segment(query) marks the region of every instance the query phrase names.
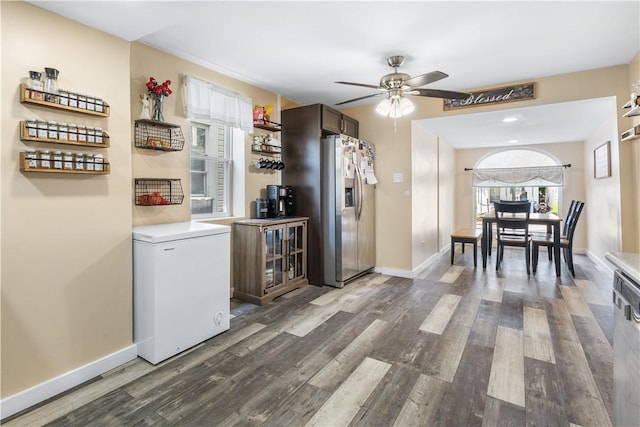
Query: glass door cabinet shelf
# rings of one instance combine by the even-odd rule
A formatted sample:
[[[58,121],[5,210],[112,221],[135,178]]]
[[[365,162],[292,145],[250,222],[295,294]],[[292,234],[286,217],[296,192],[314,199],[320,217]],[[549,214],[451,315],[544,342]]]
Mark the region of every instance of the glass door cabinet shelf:
[[[257,219],[238,221],[234,223],[234,297],[254,304],[263,305],[271,301],[278,296],[297,288],[308,284],[306,260],[307,217],[295,217],[283,219]]]

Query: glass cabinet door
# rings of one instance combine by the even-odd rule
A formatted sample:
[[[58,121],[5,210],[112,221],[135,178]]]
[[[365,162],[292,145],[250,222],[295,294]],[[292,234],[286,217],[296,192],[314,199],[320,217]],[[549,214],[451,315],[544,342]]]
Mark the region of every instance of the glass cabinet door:
[[[283,265],[284,260],[283,255],[285,233],[284,227],[280,226],[266,227],[264,232],[264,242],[266,246],[265,251],[265,273],[264,277],[265,285],[265,294],[276,288],[284,284]]]
[[[287,276],[288,280],[304,277],[306,276],[306,259],[304,251],[305,245],[305,234],[304,224],[300,223],[290,224],[288,230],[288,253]]]

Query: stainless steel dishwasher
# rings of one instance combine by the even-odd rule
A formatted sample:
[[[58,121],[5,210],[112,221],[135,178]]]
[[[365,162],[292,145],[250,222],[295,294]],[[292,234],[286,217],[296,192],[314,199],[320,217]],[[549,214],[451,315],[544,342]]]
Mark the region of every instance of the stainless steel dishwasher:
[[[613,293],[615,317],[614,348],[614,390],[615,426],[640,426],[640,284],[617,269],[614,274]]]

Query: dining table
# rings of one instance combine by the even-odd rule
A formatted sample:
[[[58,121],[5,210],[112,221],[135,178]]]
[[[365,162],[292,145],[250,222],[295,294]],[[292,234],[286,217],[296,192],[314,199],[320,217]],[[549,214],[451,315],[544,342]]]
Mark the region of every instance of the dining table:
[[[561,265],[560,252],[561,246],[560,242],[562,218],[554,213],[529,213],[529,224],[536,224],[545,225],[547,229],[547,233],[552,233],[554,242],[553,247],[553,257],[555,262],[556,276],[561,276]],[[481,246],[483,269],[486,269],[487,263],[487,259],[491,252],[492,238],[492,224],[496,222],[496,216],[495,212],[488,212],[481,215],[482,223],[482,231]],[[512,214],[517,216],[523,214]]]

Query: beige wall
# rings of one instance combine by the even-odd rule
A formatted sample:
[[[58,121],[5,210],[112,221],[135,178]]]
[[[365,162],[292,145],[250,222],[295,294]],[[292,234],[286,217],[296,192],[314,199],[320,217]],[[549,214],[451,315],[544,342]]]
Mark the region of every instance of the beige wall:
[[[185,117],[182,87],[185,75],[190,75],[252,98],[254,104],[262,105],[273,104],[276,115],[273,120],[278,122],[280,118],[280,96],[213,71],[201,66],[139,43],[131,43],[131,79],[130,84],[131,120],[138,118],[141,110],[139,95],[146,92],[145,84],[151,75],[161,81],[169,79],[172,83],[173,94],[164,99],[164,121],[180,125],[184,133],[186,141],[184,150],[177,152],[164,152],[131,147],[133,177],[163,178],[181,178],[186,201],[181,205],[165,206],[133,206],[133,226],[190,220],[189,129],[188,122]],[[280,180],[280,172],[255,169],[255,162],[262,156],[251,152],[250,146],[254,136],[247,133],[245,137],[245,155],[243,169],[245,176],[245,216],[251,216],[255,209],[252,204],[268,184],[278,184]],[[210,222],[231,223],[230,219]],[[265,133],[261,130],[256,130],[256,135]],[[292,101],[286,100],[288,106]],[[280,138],[276,132],[275,137]]]
[[[1,336],[2,345],[1,392],[4,398],[132,345],[131,232],[131,162],[130,147],[129,43],[83,26],[23,2],[1,2],[2,67],[1,186],[2,219]],[[107,149],[79,148],[71,150],[103,154],[111,162],[111,175],[91,176],[19,172],[18,154],[28,147],[67,150],[63,145],[50,146],[40,143],[24,143],[19,140],[18,122],[30,117],[100,126],[111,135],[111,147]],[[19,85],[31,70],[42,70],[46,65],[60,70],[59,87],[103,97],[111,108],[110,118],[102,118],[58,111],[19,103]]]
[[[396,127],[392,119],[382,118],[374,112],[375,104],[344,109],[345,113],[359,120],[362,138],[375,144],[378,152],[376,167],[379,178],[376,203],[377,228],[376,232],[377,250],[377,266],[382,269],[411,273],[414,263],[412,253],[413,243],[411,225],[413,223],[411,201],[403,196],[403,190],[412,190],[412,184],[407,178],[412,167],[411,152],[411,121],[425,118],[491,111],[612,96],[616,97],[618,112],[629,96],[629,65],[621,65],[612,67],[535,79],[530,80],[537,82],[537,97],[533,100],[443,112],[441,100],[426,98],[413,98],[416,110],[411,116],[397,120]],[[638,215],[635,209],[638,198],[629,182],[634,182],[634,171],[631,160],[630,145],[622,145],[622,152],[613,154],[629,160],[620,163],[620,186],[616,191],[621,194],[620,205],[614,208],[620,211],[622,228],[622,246],[625,250],[638,252],[637,231]],[[454,204],[456,216],[455,228],[466,225],[459,218],[471,218],[465,211],[470,212],[471,204],[464,200],[470,200],[470,188],[461,190],[468,193],[468,199],[460,194],[455,195],[461,204]],[[402,186],[392,183],[393,172],[404,172],[405,182]],[[617,129],[628,129],[631,125],[617,113]],[[445,236],[449,230],[440,229],[439,236]],[[460,173],[458,163],[456,173]],[[583,245],[587,244],[583,237]],[[628,147],[629,153],[624,152]]]
[[[438,249],[442,250],[450,247],[450,235],[457,229],[455,213],[457,209],[456,198],[456,173],[457,169],[456,162],[456,151],[444,141],[440,139],[439,144],[438,166],[439,170],[438,206],[439,210],[439,242]]]

